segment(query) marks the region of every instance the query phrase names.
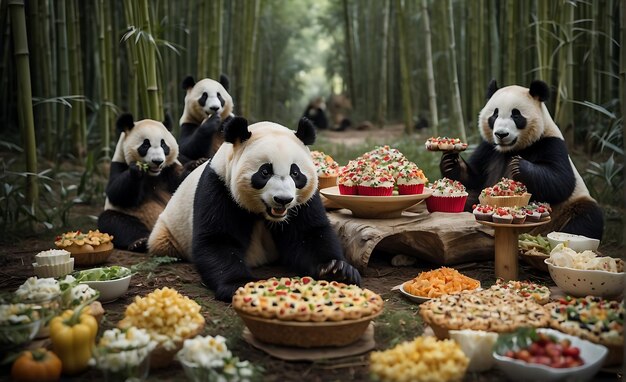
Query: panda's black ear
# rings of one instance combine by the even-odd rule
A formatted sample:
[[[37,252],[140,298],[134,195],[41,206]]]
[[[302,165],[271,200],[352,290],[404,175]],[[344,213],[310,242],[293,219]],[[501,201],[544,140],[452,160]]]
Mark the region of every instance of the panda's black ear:
[[[229,91],[229,87],[230,83],[229,84],[229,79],[225,74],[221,74],[219,80],[220,84],[223,86],[226,91]]]
[[[537,99],[542,102],[548,101],[550,92],[548,85],[544,82],[540,80],[536,80],[532,81],[529,87],[529,92],[532,97]]]
[[[294,134],[306,145],[312,145],[315,141],[316,136],[314,124],[306,117],[302,117],[299,122],[297,132]]]
[[[181,85],[183,90],[187,90],[191,88],[195,85],[195,81],[193,77],[192,76],[188,76],[182,81]]]
[[[169,131],[171,131],[172,127],[172,120],[170,114],[167,112],[165,112],[164,119],[162,123],[166,128]]]
[[[134,126],[134,120],[132,114],[128,113],[123,113],[125,114],[120,115],[116,122],[116,127],[119,133],[131,130]]]
[[[238,141],[241,143],[245,141],[251,137],[251,133],[248,129],[248,122],[245,118],[236,116],[224,123],[224,141],[234,144]]]
[[[494,79],[492,79],[489,83],[487,88],[486,99],[489,100],[497,90],[499,90],[497,83],[498,82]]]

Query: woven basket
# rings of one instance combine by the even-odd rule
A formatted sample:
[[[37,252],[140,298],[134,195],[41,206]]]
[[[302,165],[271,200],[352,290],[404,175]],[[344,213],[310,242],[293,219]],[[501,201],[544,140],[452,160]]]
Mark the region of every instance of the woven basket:
[[[276,319],[267,319],[249,315],[240,311],[236,310],[254,337],[263,342],[272,344],[305,348],[332,346],[338,347],[348,345],[356,341],[363,335],[371,320],[378,316],[381,312],[355,320],[311,322],[284,321]]]
[[[519,207],[528,205],[531,195],[530,193],[524,193],[523,195],[509,196],[480,196],[479,199],[480,204],[493,206],[498,207],[512,207],[519,206]]]
[[[71,246],[64,249],[69,251],[74,259],[74,264],[78,266],[88,266],[101,264],[106,262],[111,254],[113,250],[113,244],[110,242],[96,247],[93,252],[84,252],[80,251],[80,247],[74,244]]]
[[[170,365],[173,360],[176,353],[182,349],[184,342],[184,338],[183,340],[177,341],[174,348],[170,350],[166,349],[161,343],[151,352],[150,357],[150,369],[161,369],[166,367]],[[203,331],[204,327],[204,323],[195,330],[186,338],[192,338],[199,334]]]

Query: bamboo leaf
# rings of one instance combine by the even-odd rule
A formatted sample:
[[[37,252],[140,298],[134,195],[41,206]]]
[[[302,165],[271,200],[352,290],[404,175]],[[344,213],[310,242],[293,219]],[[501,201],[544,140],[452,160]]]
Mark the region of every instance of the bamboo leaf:
[[[570,102],[576,104],[582,105],[599,112],[605,115],[611,119],[615,119],[616,118],[615,114],[609,111],[603,107],[601,106],[588,101],[584,101],[582,102],[580,101],[570,100],[567,102]]]

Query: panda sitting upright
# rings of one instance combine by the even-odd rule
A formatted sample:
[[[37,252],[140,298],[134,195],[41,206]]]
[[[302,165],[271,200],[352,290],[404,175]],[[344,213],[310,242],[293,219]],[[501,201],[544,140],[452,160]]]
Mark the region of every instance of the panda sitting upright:
[[[182,163],[199,160],[203,161],[207,158],[211,158],[224,141],[222,123],[233,115],[233,100],[227,90],[229,85],[228,77],[222,75],[219,82],[208,78],[195,82],[192,76],[186,77],[181,84],[186,93],[183,114],[180,120],[181,133],[179,138],[180,152],[180,159]]]
[[[488,87],[488,101],[480,113],[478,123],[483,140],[466,163],[457,153],[446,153],[441,157],[440,168],[443,176],[460,181],[467,187],[469,194],[465,209],[471,212],[471,205],[478,202],[478,196],[482,189],[494,185],[504,176],[524,183],[535,201],[550,203],[552,207],[551,222],[539,228],[541,232],[561,231],[601,239],[603,231],[603,216],[601,208],[592,197],[570,158],[561,132],[551,117],[544,103],[548,99],[549,91],[548,85],[541,81],[533,81],[528,88],[517,86],[510,86],[499,89],[493,80]]]
[[[149,119],[134,121],[131,114],[122,114],[116,122],[120,135],[110,167],[110,175],[106,190],[105,208],[98,218],[98,229],[113,235],[115,248],[141,252],[145,251],[149,235],[159,215],[180,183],[182,167],[178,160],[178,144],[168,129],[168,123],[163,123]]]
[[[150,254],[182,257],[193,261],[204,283],[214,291],[217,299],[229,302],[237,288],[254,279],[249,268],[277,260],[299,274],[322,278],[330,278],[360,284],[360,273],[345,261],[339,240],[327,217],[318,192],[316,171],[307,146],[313,143],[315,136],[315,127],[306,118],[300,121],[297,132],[272,122],[261,122],[249,126],[245,118],[235,117],[225,125],[225,141],[210,162],[203,163],[184,180],[159,218],[150,236],[148,246]]]

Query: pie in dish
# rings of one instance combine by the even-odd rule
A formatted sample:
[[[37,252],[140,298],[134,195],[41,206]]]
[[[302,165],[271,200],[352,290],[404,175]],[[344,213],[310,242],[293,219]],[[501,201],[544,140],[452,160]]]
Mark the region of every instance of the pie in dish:
[[[540,304],[543,305],[548,303],[550,298],[550,290],[547,286],[543,286],[529,281],[517,281],[513,280],[506,282],[501,279],[498,279],[495,285],[490,288],[491,290],[509,292],[513,293],[525,298],[531,298]]]
[[[79,231],[72,231],[64,233],[55,239],[55,244],[58,248],[67,250],[73,254],[103,251],[113,248],[113,236],[106,233],[102,233],[98,230],[94,231],[90,230],[86,233]]]
[[[354,320],[374,315],[380,312],[383,306],[383,300],[379,295],[370,290],[334,281],[315,280],[309,277],[294,277],[292,278],[273,278],[249,283],[238,289],[233,297],[232,305],[237,310],[246,314],[257,317],[287,321],[313,322]]]
[[[549,314],[542,306],[535,301],[512,293],[489,289],[442,296],[426,302],[420,306],[420,314],[426,323],[430,325],[438,336],[445,337],[448,330],[470,329],[489,331],[501,333],[513,331],[520,327],[528,326],[535,327],[543,327],[547,325],[549,320]]]
[[[622,348],[624,341],[623,329],[624,315],[624,308],[621,302],[603,299],[598,297],[589,296],[578,298],[567,297],[546,305],[550,315],[550,326],[565,333],[583,338],[592,342],[601,344],[607,346],[617,345]]]

